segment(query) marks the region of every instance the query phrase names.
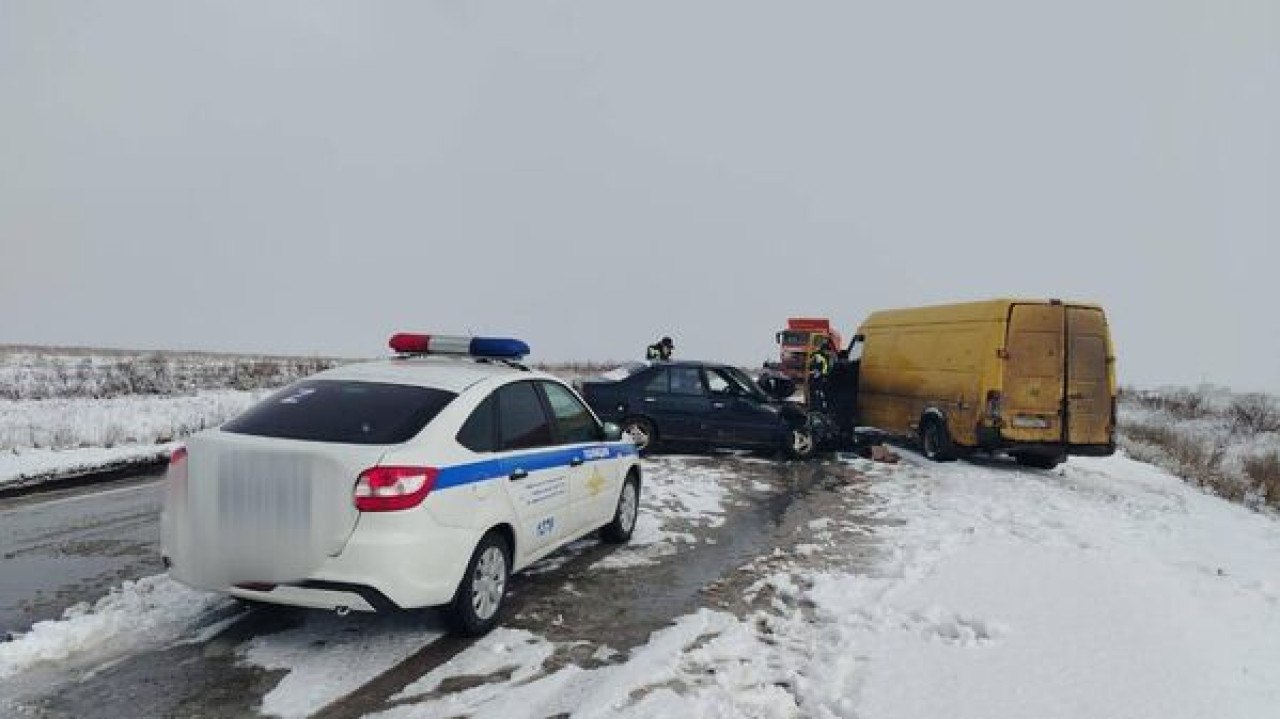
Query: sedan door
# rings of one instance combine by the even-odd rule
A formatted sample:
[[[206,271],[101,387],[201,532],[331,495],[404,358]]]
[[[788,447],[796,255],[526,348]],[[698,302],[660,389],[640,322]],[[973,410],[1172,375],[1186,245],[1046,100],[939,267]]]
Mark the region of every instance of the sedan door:
[[[637,378],[639,385],[639,404],[634,410],[655,420],[659,437],[664,440],[703,441],[713,438],[709,425],[711,410],[711,401],[704,387],[700,367],[676,365],[659,367]]]
[[[761,401],[730,372],[722,368],[708,367],[706,371],[706,383],[710,394],[712,411],[711,420],[717,443],[721,445],[751,447],[776,445],[780,440],[781,422],[777,407]]]

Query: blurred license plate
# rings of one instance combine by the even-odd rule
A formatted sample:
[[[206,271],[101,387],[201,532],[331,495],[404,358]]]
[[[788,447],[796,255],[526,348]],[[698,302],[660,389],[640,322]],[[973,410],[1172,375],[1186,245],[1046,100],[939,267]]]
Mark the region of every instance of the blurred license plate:
[[[1016,416],[1012,420],[1012,426],[1019,428],[1047,429],[1050,425],[1049,420],[1039,417]]]

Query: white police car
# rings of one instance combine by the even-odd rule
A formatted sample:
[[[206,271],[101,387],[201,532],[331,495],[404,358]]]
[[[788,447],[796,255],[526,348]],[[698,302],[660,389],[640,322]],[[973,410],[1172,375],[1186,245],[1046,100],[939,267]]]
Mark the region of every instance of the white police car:
[[[216,429],[195,434],[171,459],[162,529],[164,559],[172,577],[194,587],[223,591],[246,600],[339,610],[373,611],[443,605],[456,632],[473,635],[488,631],[498,620],[508,576],[569,542],[599,529],[606,541],[626,542],[636,524],[641,478],[636,450],[613,425],[602,424],[574,391],[559,380],[515,364],[529,349],[518,340],[397,334],[390,342],[398,357],[329,370],[293,384]]]

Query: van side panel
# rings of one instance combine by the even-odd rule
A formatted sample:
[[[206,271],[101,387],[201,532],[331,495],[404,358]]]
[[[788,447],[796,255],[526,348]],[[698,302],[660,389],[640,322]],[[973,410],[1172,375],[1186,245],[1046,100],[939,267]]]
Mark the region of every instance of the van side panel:
[[[1068,442],[1073,445],[1104,445],[1112,442],[1112,385],[1108,327],[1101,311],[1092,308],[1070,307],[1066,309],[1069,347],[1067,369],[1067,400]]]
[[[1004,368],[1004,404],[1005,426],[1002,434],[1005,439],[1020,442],[1061,442],[1063,433],[1061,411],[1065,387],[1064,367],[1065,355],[1065,319],[1063,305],[1019,304],[1011,308]]]
[[[924,411],[937,410],[945,414],[952,441],[960,447],[1032,452],[1101,455],[1114,451],[1114,420],[1112,413],[1115,390],[1113,352],[1103,311],[1095,305],[1068,304],[1053,300],[1002,300],[880,311],[869,316],[858,331],[864,338],[859,376],[858,407],[860,423],[900,435],[915,434]],[[1000,398],[999,411],[988,414],[988,399]]]
[[[973,447],[978,444],[977,427],[982,415],[985,393],[1000,382],[997,349],[1003,341],[1007,304],[991,302],[883,312],[872,315],[859,331],[865,338],[859,374],[859,414],[861,423],[905,436],[914,433],[924,412],[936,409],[944,414],[952,440],[959,446]]]

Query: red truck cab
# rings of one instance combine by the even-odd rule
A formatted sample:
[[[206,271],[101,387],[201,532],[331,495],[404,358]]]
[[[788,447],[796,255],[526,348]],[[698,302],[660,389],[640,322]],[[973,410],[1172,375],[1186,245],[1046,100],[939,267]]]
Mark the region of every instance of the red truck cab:
[[[779,362],[775,365],[765,365],[781,372],[798,381],[804,379],[807,355],[819,346],[823,338],[828,339],[833,350],[843,347],[841,335],[831,327],[831,321],[827,318],[794,317],[787,320],[787,328],[776,333],[776,340],[779,346]]]

